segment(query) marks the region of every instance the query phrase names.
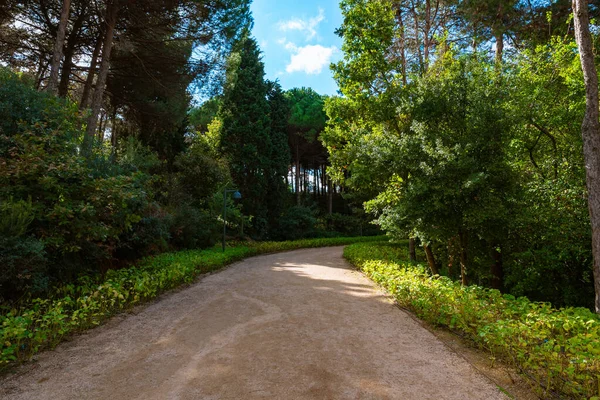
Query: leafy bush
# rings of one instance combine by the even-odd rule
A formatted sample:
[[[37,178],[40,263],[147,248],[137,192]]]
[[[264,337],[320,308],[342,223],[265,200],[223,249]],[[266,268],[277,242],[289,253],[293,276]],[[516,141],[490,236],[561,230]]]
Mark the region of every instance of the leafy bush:
[[[0,294],[9,298],[14,298],[28,292],[34,294],[39,294],[47,289],[48,284],[47,275],[47,265],[43,243],[37,239],[29,237],[11,238],[0,237]]]
[[[284,240],[296,240],[302,238],[311,237],[314,233],[315,227],[317,220],[315,216],[315,212],[310,207],[294,206],[285,210],[279,221],[279,227],[276,236],[277,237]]]
[[[46,289],[48,281],[45,277],[47,270],[44,246],[42,242],[32,237],[25,236],[29,226],[34,218],[34,212],[31,200],[25,201],[15,201],[11,198],[0,202],[0,300],[4,297],[16,297],[28,292],[38,294]]]
[[[326,226],[332,231],[340,233],[342,235],[360,235],[362,232],[361,220],[357,217],[352,215],[346,215],[338,213],[334,213],[325,216]]]
[[[170,229],[171,241],[173,245],[180,249],[184,249],[205,248],[214,245],[220,226],[217,220],[210,215],[208,211],[203,210],[187,205],[182,205],[177,207],[174,213]]]
[[[525,298],[503,295],[498,291],[474,286],[465,287],[444,277],[431,277],[424,266],[406,261],[406,254],[389,244],[356,244],[346,248],[344,254],[346,258],[392,294],[400,305],[413,311],[419,317],[431,323],[459,331],[489,351],[493,357],[500,357],[511,363],[541,387],[540,391],[547,395],[550,391],[577,398],[599,398],[600,372],[600,318],[585,308],[574,308],[554,309],[547,303],[534,303]]]
[[[104,320],[120,310],[154,298],[164,292],[185,283],[192,283],[197,275],[215,270],[231,263],[253,255],[311,247],[337,246],[363,241],[381,240],[381,238],[341,238],[306,240],[290,242],[269,242],[245,244],[227,248],[226,253],[218,249],[184,251],[175,253],[166,253],[143,260],[135,267],[125,269],[108,271],[103,279],[100,275],[80,277],[75,284],[66,284],[56,287],[49,298],[29,301],[20,307],[0,307],[3,313],[0,317],[0,369],[15,362],[22,362],[41,350],[56,345],[68,334],[98,325]]]
[[[81,129],[82,122],[76,105],[35,90],[26,79],[3,70],[0,74],[0,171],[0,203],[16,205],[30,203],[26,220],[27,232],[32,238],[17,246],[13,239],[22,235],[21,228],[2,233],[6,239],[3,243],[3,254],[21,255],[27,267],[19,266],[19,261],[11,255],[9,270],[28,278],[46,273],[45,279],[65,281],[74,279],[78,274],[95,270],[105,271],[113,265],[113,256],[121,236],[141,220],[152,196],[148,174],[130,166],[115,165],[109,154],[99,148],[85,158],[80,151],[84,133]],[[19,217],[15,214],[8,218],[3,208],[2,225],[16,226]],[[47,270],[41,260],[42,241],[47,261]],[[34,275],[30,274],[33,261],[40,264]],[[152,164],[152,157],[145,155],[144,166]],[[10,295],[5,287],[1,287],[0,297]],[[21,287],[30,287],[30,283],[22,282]]]
[[[115,254],[116,258],[126,260],[136,260],[146,256],[158,254],[169,250],[170,228],[172,224],[172,216],[163,211],[159,206],[149,208],[139,222],[135,223],[130,230],[126,232],[119,238],[118,245]]]

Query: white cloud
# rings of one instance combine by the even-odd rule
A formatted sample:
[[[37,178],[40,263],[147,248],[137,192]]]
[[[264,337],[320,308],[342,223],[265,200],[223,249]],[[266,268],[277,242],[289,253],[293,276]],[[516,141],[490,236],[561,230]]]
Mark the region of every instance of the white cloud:
[[[305,20],[298,18],[293,18],[289,20],[285,21],[280,21],[278,25],[281,31],[288,31],[295,30],[303,32],[306,34],[306,40],[310,40],[314,38],[317,34],[316,29],[321,22],[325,20],[324,10],[319,7],[319,14],[316,16],[307,20]]]
[[[285,47],[294,51],[289,64],[286,68],[287,73],[300,72],[304,72],[307,74],[317,74],[321,73],[323,68],[329,64],[333,55],[337,50],[335,46],[329,47],[324,47],[320,45],[309,45],[298,48],[289,42]]]

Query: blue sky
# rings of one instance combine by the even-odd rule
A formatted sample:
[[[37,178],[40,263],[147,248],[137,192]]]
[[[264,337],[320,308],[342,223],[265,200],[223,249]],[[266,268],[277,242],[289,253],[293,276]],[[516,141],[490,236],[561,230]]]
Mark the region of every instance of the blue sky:
[[[267,79],[272,80],[278,79],[285,90],[295,87],[310,87],[321,94],[334,95],[338,89],[328,65],[341,58],[341,39],[334,34],[334,30],[341,25],[342,19],[338,0],[254,0],[251,7],[254,19],[253,33],[263,53],[263,59]]]

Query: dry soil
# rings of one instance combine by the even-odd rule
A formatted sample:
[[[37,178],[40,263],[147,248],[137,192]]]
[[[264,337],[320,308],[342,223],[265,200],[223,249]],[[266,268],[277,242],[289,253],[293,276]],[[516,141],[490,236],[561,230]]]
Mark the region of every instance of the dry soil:
[[[236,264],[219,273],[208,276],[186,289],[164,296],[158,301],[131,314],[122,314],[108,323],[38,356],[37,361],[27,364],[0,381],[0,399],[19,399],[328,399],[506,399],[495,385],[394,304],[374,284],[343,261],[341,247],[305,250],[255,257]]]

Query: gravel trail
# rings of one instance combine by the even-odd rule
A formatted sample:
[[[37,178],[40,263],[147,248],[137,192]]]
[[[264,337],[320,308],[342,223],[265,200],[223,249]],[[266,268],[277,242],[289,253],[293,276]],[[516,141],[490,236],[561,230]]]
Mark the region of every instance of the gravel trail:
[[[135,314],[124,314],[37,357],[37,361],[19,368],[16,373],[0,379],[0,398],[6,400],[35,399],[127,399],[405,399],[507,399],[495,386],[404,312],[400,310],[369,280],[350,266],[342,257],[342,247],[303,250],[256,257],[235,264],[221,272],[208,276],[187,288],[167,295]]]

